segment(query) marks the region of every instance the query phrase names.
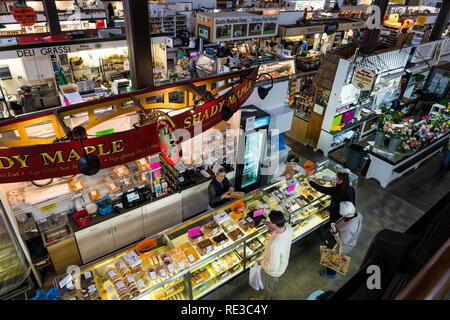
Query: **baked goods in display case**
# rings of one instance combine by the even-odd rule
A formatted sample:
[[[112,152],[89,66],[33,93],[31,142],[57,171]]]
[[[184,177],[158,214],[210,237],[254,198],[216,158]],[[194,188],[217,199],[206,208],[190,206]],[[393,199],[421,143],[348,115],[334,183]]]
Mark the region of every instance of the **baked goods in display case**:
[[[221,233],[216,236],[215,235],[212,239],[216,246],[222,245],[223,246],[227,245],[229,241],[228,237],[225,234]]]
[[[109,176],[106,180],[107,184],[107,187],[111,193],[116,193],[120,191],[121,190],[120,188],[114,180],[110,177]]]
[[[217,234],[221,231],[220,226],[214,221],[212,221],[202,226],[203,231],[207,236],[211,237],[216,235]]]
[[[75,179],[70,182],[69,183],[70,187],[72,188],[74,192],[77,192],[82,190],[85,189],[85,186],[81,179]]]
[[[172,258],[173,263],[176,265],[178,270],[181,271],[188,267],[190,264],[188,260],[184,254],[183,250],[177,247],[175,247],[170,251]]]
[[[169,300],[187,300],[187,299],[183,293],[181,292],[178,293],[173,295],[166,299]]]
[[[154,300],[165,300],[170,298],[170,297],[180,293],[180,292],[184,290],[184,286],[182,283],[178,283],[168,288],[157,292],[152,295]]]
[[[24,201],[24,196],[22,192],[18,189],[16,189],[8,192],[7,199],[8,197],[8,201],[11,205],[15,205],[19,203],[20,202]]]
[[[188,241],[193,245],[197,244],[197,243],[202,241],[206,238],[204,233],[202,232],[201,227],[198,231],[198,233],[194,235],[188,235]]]
[[[122,180],[122,185],[123,183],[124,188],[129,188],[133,186],[134,186],[134,184],[131,179],[132,178],[127,177]]]
[[[209,239],[204,239],[203,241],[197,242],[196,247],[201,255],[206,255],[212,252],[214,248],[214,246],[213,242]]]
[[[139,159],[135,161],[140,171],[145,171],[150,169],[150,167],[146,159],[144,158],[140,158],[142,159]]]
[[[238,228],[235,229],[227,234],[228,237],[234,241],[239,240],[244,236],[243,232]]]
[[[148,178],[148,174],[144,172],[141,173],[136,176],[136,177],[138,181],[139,184],[144,184],[148,182],[149,181]]]
[[[205,267],[195,271],[191,274],[191,280],[192,286],[193,288],[197,287],[201,284],[207,281],[213,277],[207,267]]]
[[[184,254],[187,258],[190,264],[193,264],[199,261],[200,259],[200,258],[196,250],[191,246],[188,248],[184,249]]]
[[[117,178],[122,178],[129,175],[129,171],[128,170],[125,166],[125,165],[114,166],[113,171],[114,173]]]
[[[256,238],[255,238],[246,243],[248,244],[247,245],[252,251],[256,251],[262,248],[263,246],[261,242]]]
[[[99,199],[101,199],[101,195],[98,189],[96,189],[89,192],[89,197],[91,201],[101,200]]]

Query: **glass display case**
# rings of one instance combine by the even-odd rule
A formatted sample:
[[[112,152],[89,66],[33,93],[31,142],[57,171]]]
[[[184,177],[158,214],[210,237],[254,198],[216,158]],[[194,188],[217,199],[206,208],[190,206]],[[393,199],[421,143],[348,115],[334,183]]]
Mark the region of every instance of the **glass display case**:
[[[204,77],[216,74],[217,72],[217,66],[216,59],[207,55],[203,53],[200,53],[199,57],[196,63],[197,71],[199,75],[199,77]]]
[[[20,286],[25,281],[29,274],[29,268],[22,253],[21,249],[8,223],[5,213],[1,207],[0,209],[0,296],[4,295]]]
[[[121,252],[86,266],[77,275],[65,274],[55,279],[55,287],[60,288],[62,299],[117,299],[122,300],[135,299],[168,300],[199,299],[250,267],[263,255],[266,242],[270,236],[270,232],[264,222],[271,210],[281,210],[285,215],[287,223],[291,224],[295,232],[293,242],[297,241],[324,225],[329,217],[327,209],[330,202],[329,197],[316,191],[309,186],[306,175],[298,174],[292,180],[279,182],[252,192],[242,199],[247,205],[247,210],[242,217],[235,218],[231,211],[231,204],[184,222],[139,243],[131,245]],[[314,176],[321,185],[332,185],[336,172],[343,169],[331,160],[320,162]],[[356,181],[357,176],[351,173],[350,178],[352,185]]]
[[[260,65],[259,70],[258,77],[258,81],[267,80],[267,78],[259,76],[263,73],[269,73],[272,77],[274,79],[289,76],[295,74],[295,59],[290,59],[284,60],[274,62],[270,62],[266,63]]]

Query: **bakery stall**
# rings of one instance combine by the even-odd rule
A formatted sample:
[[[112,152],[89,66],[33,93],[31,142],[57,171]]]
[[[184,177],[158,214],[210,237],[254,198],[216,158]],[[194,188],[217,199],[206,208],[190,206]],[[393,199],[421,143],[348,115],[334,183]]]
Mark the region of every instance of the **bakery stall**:
[[[38,147],[37,162],[21,168],[34,168],[30,176],[16,181],[17,174],[11,172],[8,179],[3,174],[0,186],[1,202],[18,238],[28,262],[40,285],[43,269],[51,266],[58,275],[66,272],[68,266],[86,264],[175,225],[207,210],[209,202],[207,188],[214,174],[211,168],[218,162],[222,162],[227,172],[228,179],[233,182],[237,131],[240,112],[236,113],[227,123],[214,119],[217,124],[205,129],[190,140],[183,141],[179,146],[182,156],[175,164],[168,162],[165,156],[161,156],[154,125],[140,127],[140,132],[146,131],[145,138],[137,138],[136,127],[141,125],[139,109],[128,95],[105,98],[100,102],[57,109],[59,116],[64,125],[61,129],[53,114],[28,115],[32,120],[11,119],[7,121],[22,133],[19,140],[12,138],[9,128],[6,124],[1,128],[2,145],[10,147],[0,149],[3,154],[14,152],[12,147]],[[188,109],[198,92],[182,83],[179,88],[173,85],[169,89],[162,87],[150,89],[136,96],[147,106],[158,107],[174,119],[183,119],[180,123],[195,122],[198,117]],[[87,137],[100,141],[95,146],[86,144],[85,151],[91,153],[95,147],[96,155],[118,164],[101,169],[93,176],[70,171],[76,168],[81,151],[76,149],[78,142],[65,138],[65,130],[73,130],[81,125],[85,127]],[[212,89],[209,81],[195,80],[210,89],[219,92],[231,86],[227,80],[248,71],[243,71],[209,80],[222,82],[222,86]],[[127,144],[132,145],[137,139],[142,146],[123,154]],[[4,156],[1,165],[3,169],[11,169],[11,158]],[[49,151],[53,146],[60,146],[61,150]],[[222,148],[217,147],[220,139],[224,139]],[[230,90],[241,90],[243,83]],[[51,174],[52,178],[44,178],[45,174]],[[245,86],[244,90],[250,90],[252,86]],[[54,143],[58,141],[66,141],[62,144]],[[200,104],[196,110],[202,110]]]
[[[60,291],[62,300],[127,300],[131,299],[144,300],[175,300],[200,299],[252,266],[263,254],[265,244],[270,235],[268,228],[262,223],[272,209],[282,211],[294,230],[293,245],[298,241],[327,223],[329,216],[327,209],[330,202],[329,196],[321,194],[310,187],[305,176],[298,174],[288,184],[281,182],[264,187],[247,194],[243,199],[249,209],[240,217],[235,217],[228,205],[178,224],[152,236],[128,246],[119,252],[97,260],[81,268],[80,274],[63,274],[55,279],[54,284]],[[344,168],[328,160],[319,163],[314,176],[320,185],[331,185],[337,171]],[[356,184],[357,175],[351,174],[351,183]]]

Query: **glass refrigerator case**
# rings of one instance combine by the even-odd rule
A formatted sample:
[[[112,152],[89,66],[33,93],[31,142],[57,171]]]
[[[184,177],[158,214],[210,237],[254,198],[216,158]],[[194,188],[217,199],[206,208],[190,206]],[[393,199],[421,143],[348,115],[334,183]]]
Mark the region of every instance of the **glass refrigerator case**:
[[[310,187],[305,176],[298,174],[292,180],[279,182],[251,192],[242,199],[247,205],[247,210],[242,217],[235,218],[231,211],[231,204],[189,220],[136,244],[131,245],[120,252],[86,266],[77,275],[65,274],[55,279],[55,286],[59,288],[62,299],[69,300],[93,300],[97,299],[116,300],[140,299],[145,300],[171,300],[200,299],[252,266],[259,259],[263,257],[265,245],[271,234],[264,222],[271,210],[280,210],[285,214],[286,220],[294,229],[294,243],[324,225],[329,217],[327,209],[329,197],[314,190]],[[331,184],[337,172],[335,163],[328,160],[320,163],[314,177],[325,185]],[[352,184],[357,177],[351,174]]]

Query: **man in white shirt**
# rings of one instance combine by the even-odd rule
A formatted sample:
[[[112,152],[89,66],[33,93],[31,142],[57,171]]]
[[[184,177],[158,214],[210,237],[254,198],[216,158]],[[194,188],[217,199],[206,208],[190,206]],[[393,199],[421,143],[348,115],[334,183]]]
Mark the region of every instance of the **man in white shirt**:
[[[283,213],[279,211],[272,211],[269,215],[269,221],[265,222],[272,234],[265,246],[264,257],[256,262],[261,265],[261,275],[264,287],[263,292],[263,300],[272,300],[277,297],[278,282],[280,277],[283,275],[288,265],[292,239],[294,233],[292,228],[285,220]]]
[[[271,183],[276,183],[274,182],[282,181],[286,179],[285,175],[286,169],[287,167],[291,167],[293,169],[297,172],[300,172],[307,176],[309,176],[309,175],[304,168],[302,168],[299,164],[299,158],[292,154],[288,156],[287,161],[280,163],[277,170],[274,173],[271,180]]]

